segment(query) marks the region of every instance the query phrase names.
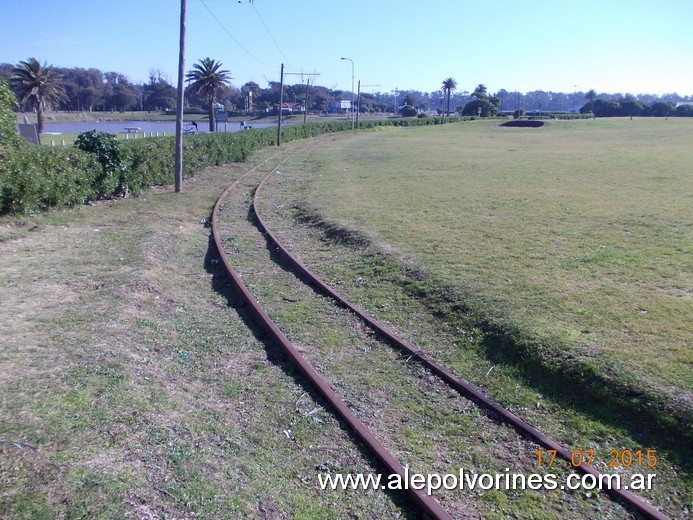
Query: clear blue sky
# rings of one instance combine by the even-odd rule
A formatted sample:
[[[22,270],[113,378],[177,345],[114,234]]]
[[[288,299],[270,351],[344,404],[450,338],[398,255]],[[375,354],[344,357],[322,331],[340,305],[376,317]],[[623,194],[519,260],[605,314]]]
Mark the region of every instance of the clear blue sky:
[[[353,59],[356,81],[361,80],[365,91],[388,92],[396,88],[430,92],[438,89],[445,78],[454,77],[461,92],[483,82],[492,93],[500,89],[527,91],[538,89],[569,92],[594,88],[597,92],[644,93],[693,95],[693,0],[497,0],[488,2],[465,0],[414,1],[410,0],[353,0],[342,2],[319,0],[188,0],[186,70],[204,56],[219,60],[232,74],[235,87],[252,80],[266,88],[268,80],[278,81],[281,62],[288,72],[317,72],[316,83],[330,88],[351,90],[351,63],[339,57]],[[31,57],[62,67],[90,67],[123,73],[134,83],[146,82],[151,69],[160,70],[174,86],[177,78],[180,0],[0,0],[0,63],[16,63]],[[287,83],[299,83],[300,76],[288,76]]]

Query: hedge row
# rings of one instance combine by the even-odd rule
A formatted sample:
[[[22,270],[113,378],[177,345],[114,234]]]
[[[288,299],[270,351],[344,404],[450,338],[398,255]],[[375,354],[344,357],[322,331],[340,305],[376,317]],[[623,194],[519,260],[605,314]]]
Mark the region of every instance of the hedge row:
[[[0,214],[34,214],[52,207],[69,206],[83,203],[94,198],[94,191],[92,187],[92,178],[101,169],[93,155],[74,149],[48,148],[21,143],[13,147],[0,147]]]
[[[175,137],[164,137],[119,142],[121,167],[106,175],[95,155],[76,148],[59,148],[41,147],[25,144],[9,147],[0,146],[0,214],[35,214],[52,207],[67,207],[81,204],[100,197],[117,196],[124,190],[136,195],[153,186],[172,183],[174,174]],[[231,133],[211,133],[184,137],[184,177],[189,177],[206,166],[245,161],[255,150],[276,144],[277,128],[267,128]],[[286,126],[282,128],[282,142],[312,137],[327,133],[351,130],[351,121],[329,121]],[[411,126],[441,124],[442,118],[402,118],[360,121],[359,128],[373,128],[379,126]],[[464,118],[449,117],[446,122],[458,122]]]
[[[558,119],[563,120],[586,119],[593,119],[593,113],[582,113],[584,114],[573,113],[555,112],[557,113],[543,112],[545,113],[538,114],[526,113],[524,117],[530,120],[537,120]]]

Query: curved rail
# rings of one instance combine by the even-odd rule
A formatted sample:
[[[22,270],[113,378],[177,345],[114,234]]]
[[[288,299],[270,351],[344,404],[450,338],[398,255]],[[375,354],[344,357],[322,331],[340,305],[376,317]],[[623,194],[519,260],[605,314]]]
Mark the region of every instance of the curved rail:
[[[253,210],[262,229],[298,273],[312,285],[350,310],[375,331],[405,353],[418,361],[460,393],[481,406],[495,413],[514,428],[548,449],[553,450],[572,465],[571,451],[538,430],[486,395],[479,389],[436,361],[424,351],[398,336],[382,323],[376,320],[365,311],[337,292],[301,263],[297,257],[290,253],[277,237],[266,225],[258,208],[258,199],[263,186],[272,174],[274,170],[264,177],[256,189],[253,199]],[[626,490],[609,488],[604,490],[618,500],[627,504],[647,518],[654,520],[668,520],[668,517],[632,493]],[[599,479],[602,473],[585,464],[572,467]]]
[[[329,386],[326,382],[302,356],[295,347],[268,316],[247,288],[226,257],[218,231],[218,216],[221,203],[225,196],[233,190],[245,176],[258,168],[261,162],[240,177],[223,192],[215,204],[212,214],[212,231],[215,243],[220,255],[221,262],[230,279],[232,286],[242,297],[248,305],[252,316],[255,320],[268,334],[275,341],[279,344],[296,364],[302,373],[313,383],[320,394],[324,397],[343,420],[369,448],[392,474],[399,474],[405,481],[409,474],[394,456],[384,447]],[[415,489],[408,485],[407,491],[416,504],[433,520],[452,520],[451,516],[431,497],[422,490]],[[277,165],[281,165],[286,159]]]

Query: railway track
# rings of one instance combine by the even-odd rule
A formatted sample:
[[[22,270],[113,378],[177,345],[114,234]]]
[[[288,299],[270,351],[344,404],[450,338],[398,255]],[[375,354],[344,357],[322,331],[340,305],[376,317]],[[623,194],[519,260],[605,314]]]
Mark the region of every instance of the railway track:
[[[419,473],[431,472],[444,473],[460,444],[474,437],[474,427],[481,430],[498,443],[517,446],[517,453],[532,453],[539,448],[555,451],[558,456],[571,463],[571,451],[536,429],[438,362],[426,352],[407,341],[339,294],[308,269],[281,242],[265,222],[260,206],[264,185],[292,155],[280,152],[254,166],[224,191],[215,205],[212,216],[212,232],[221,262],[232,286],[246,304],[251,315],[272,341],[277,343],[345,424],[370,450],[390,475],[397,474],[403,479],[411,476],[410,465]],[[450,414],[444,414],[453,426],[459,426],[459,416],[472,418],[459,433],[433,420],[416,428],[404,427],[414,434],[436,438],[434,455],[422,453],[414,440],[401,448],[401,435],[391,432],[387,424],[414,421],[411,416],[405,419],[408,410],[429,407],[439,409],[448,408]],[[445,492],[432,496],[409,485],[409,497],[426,517],[437,519],[461,518],[470,515],[468,504]],[[666,516],[628,491],[613,489],[607,492],[619,503],[647,518],[664,520]],[[359,369],[366,365],[382,365],[387,372],[384,392],[377,382],[359,381]],[[337,346],[321,347],[325,335],[338,335],[347,330]],[[573,469],[599,478],[599,472],[591,466],[580,464]],[[321,140],[314,140],[292,149],[297,154],[320,144]],[[296,313],[300,322],[313,322],[312,332],[306,334],[296,323]],[[373,404],[373,393],[384,400],[381,404]],[[417,458],[430,458],[429,464],[419,464]],[[374,406],[387,410],[381,414],[372,412]],[[621,509],[616,503],[610,503],[609,508]],[[338,368],[349,363],[349,370]],[[485,411],[469,413],[471,408]],[[397,403],[402,394],[409,396]],[[457,393],[452,398],[449,389]]]

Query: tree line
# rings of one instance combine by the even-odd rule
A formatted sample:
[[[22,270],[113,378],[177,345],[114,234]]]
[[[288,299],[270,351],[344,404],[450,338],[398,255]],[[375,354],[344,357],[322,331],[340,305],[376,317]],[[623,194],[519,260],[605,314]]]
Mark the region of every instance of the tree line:
[[[589,101],[580,110],[581,113],[592,113],[596,117],[623,117],[646,116],[665,117],[674,116],[693,117],[693,102],[687,101],[674,101],[658,100],[648,105],[634,96],[629,94],[622,96],[615,96],[607,98],[597,98],[596,93],[590,91],[586,97]]]
[[[482,117],[499,112],[593,112],[596,116],[691,115],[690,105],[676,107],[676,103],[693,102],[693,96],[682,96],[674,93],[661,96],[648,94],[598,93],[594,91],[565,93],[539,90],[523,92],[500,89],[490,94],[482,83],[469,90],[458,90],[454,78],[446,78],[440,88],[427,92],[412,90],[398,90],[387,92],[361,93],[359,110],[363,112],[386,113],[400,113],[403,107],[414,107],[418,112],[457,113],[464,115],[477,115],[480,107]],[[175,109],[176,90],[165,74],[155,69],[150,70],[147,83],[133,84],[124,74],[96,69],[54,67],[45,64],[41,67],[49,73],[53,82],[59,85],[64,94],[53,99],[52,108],[57,110],[110,112],[127,111],[166,111]],[[214,102],[222,104],[227,111],[240,113],[276,111],[280,97],[280,82],[270,80],[265,88],[254,82],[248,82],[238,88],[230,83],[230,73],[225,71],[227,77],[215,92]],[[333,102],[351,98],[351,93],[302,82],[284,86],[284,102],[306,105],[309,112],[324,112],[329,110]],[[210,99],[205,89],[192,88],[191,80],[186,87],[186,111],[209,111]],[[0,67],[0,79],[10,79],[18,65],[3,63]],[[23,99],[17,87],[9,82],[18,99]],[[205,58],[214,64],[221,64]]]
[[[42,64],[35,57],[19,64],[0,63],[0,80],[7,80],[16,96],[21,100],[21,92],[11,80],[16,71],[24,63],[29,64],[34,73],[42,70],[53,84],[65,93],[54,100],[53,109],[65,111],[112,112],[125,111],[161,111],[174,110],[176,102],[176,89],[162,71],[151,69],[147,83],[133,84],[125,75],[115,72],[104,72],[95,68],[65,68]],[[265,111],[278,105],[280,96],[280,82],[269,81],[267,87],[263,88],[255,82],[248,82],[238,89],[225,80],[216,93],[216,102],[223,104],[228,111],[245,111],[249,109],[249,93],[251,93],[253,111]],[[303,102],[309,91],[309,110],[327,111],[332,101],[340,99],[347,95],[343,91],[329,89],[323,86],[301,84],[284,85],[284,99],[288,102]],[[206,110],[208,99],[207,92],[193,88],[189,82],[185,89],[186,111]],[[206,57],[200,63],[206,60],[221,65]]]

